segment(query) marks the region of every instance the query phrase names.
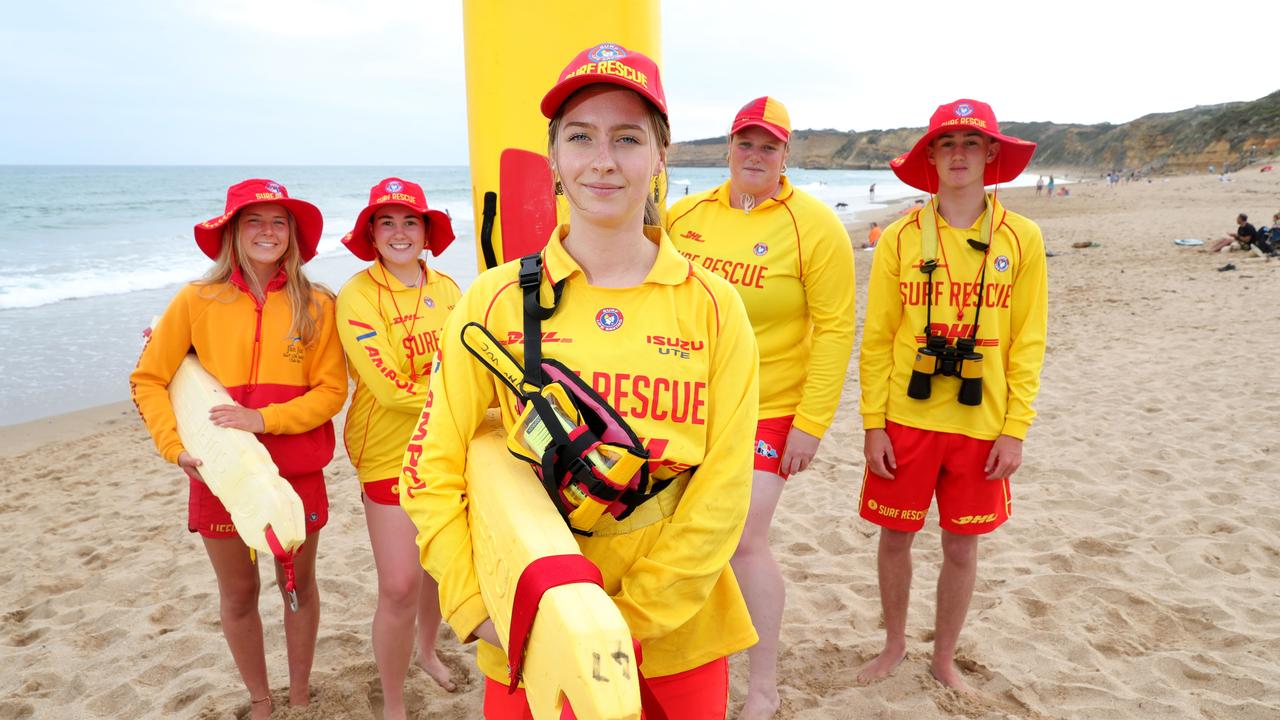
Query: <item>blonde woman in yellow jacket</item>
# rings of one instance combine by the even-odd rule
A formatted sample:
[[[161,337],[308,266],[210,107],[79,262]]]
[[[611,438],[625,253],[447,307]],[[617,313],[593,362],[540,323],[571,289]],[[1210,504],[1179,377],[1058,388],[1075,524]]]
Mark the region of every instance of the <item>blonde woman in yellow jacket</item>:
[[[373,646],[383,692],[383,717],[405,718],[403,691],[417,628],[418,663],[441,687],[452,692],[457,687],[434,648],[441,617],[436,582],[418,565],[414,526],[400,506],[399,472],[405,446],[423,408],[442,326],[461,294],[453,279],[427,266],[421,256],[427,248],[436,257],[455,239],[448,215],[428,208],[421,185],[391,176],[372,186],[368,203],[342,242],[354,255],[373,264],[352,276],[340,291],[337,302],[338,330],[355,387],[344,427],[345,448],[361,482],[362,500],[378,575],[378,599],[373,622]]]
[[[749,506],[750,445],[758,406],[756,344],[741,301],[728,284],[681,258],[662,230],[650,198],[650,181],[663,170],[670,135],[657,66],[646,56],[606,42],[575,57],[541,104],[549,124],[551,163],[569,204],[569,223],[556,229],[542,254],[544,287],[563,281],[563,302],[542,325],[544,355],[564,363],[607,400],[646,444],[653,476],[679,478],[667,488],[669,515],[633,528],[604,516],[589,537],[577,536],[583,554],[600,568],[605,586],[642,648],[642,670],[669,717],[725,717],[727,698],[727,657],[757,640],[729,563]],[[446,325],[422,425],[424,437],[409,444],[401,477],[404,506],[418,528],[422,563],[439,582],[443,616],[465,642],[479,637],[478,662],[486,677],[485,718],[528,718],[523,692],[506,694],[507,660],[481,597],[473,559],[464,474],[469,441],[494,400],[509,430],[515,418],[517,397],[464,348],[458,337],[466,322],[481,323],[522,361],[523,299],[517,280],[519,262],[511,262],[482,274],[465,294]]]
[[[807,468],[837,409],[851,354],[855,328],[855,275],[851,241],[833,210],[818,199],[794,187],[785,175],[791,126],[786,108],[774,97],[760,97],[740,108],[730,128],[728,154],[730,179],[719,187],[682,199],[668,212],[668,232],[679,251],[694,263],[728,280],[743,298],[760,348],[760,418],[755,434],[751,511],[733,562],[761,641],[749,651],[750,669],[747,695],[741,718],[772,718],[780,704],[777,688],[777,649],[785,597],[784,581],[768,543],[770,524],[788,476]]]
[[[200,478],[201,459],[190,455],[179,438],[168,386],[187,352],[194,351],[202,364],[227,390],[238,405],[216,405],[209,413],[214,424],[256,433],[280,471],[302,499],[308,537],[293,559],[298,611],[283,610],[288,657],[290,706],[309,705],[309,680],[318,629],[320,599],[314,572],[319,532],[329,517],[323,470],[332,458],[335,441],[331,418],[340,410],[347,394],[342,353],[335,331],[332,295],[307,280],[301,266],[315,255],[324,220],[315,205],[289,197],[283,185],[264,179],[250,179],[229,187],[224,214],[194,226],[197,244],[215,263],[203,279],[182,288],[157,323],[130,379],[133,398],[163,458],[180,466],[189,478],[188,530],[200,534],[218,580],[221,627],[250,698],[250,718],[265,718],[273,712],[258,607],[260,586],[257,563],[237,533],[228,511]],[[283,593],[288,572],[277,561],[276,574]]]

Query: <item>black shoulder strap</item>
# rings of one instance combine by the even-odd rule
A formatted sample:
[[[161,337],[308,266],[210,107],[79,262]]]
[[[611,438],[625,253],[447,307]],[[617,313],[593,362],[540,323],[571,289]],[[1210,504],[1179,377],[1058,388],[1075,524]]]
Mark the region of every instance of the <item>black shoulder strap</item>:
[[[542,371],[541,332],[541,322],[552,317],[560,302],[564,285],[564,279],[553,285],[553,303],[549,308],[540,305],[540,290],[543,264],[541,254],[535,253],[520,258],[519,283],[523,293],[524,335],[524,360],[525,382],[541,388],[545,384]]]

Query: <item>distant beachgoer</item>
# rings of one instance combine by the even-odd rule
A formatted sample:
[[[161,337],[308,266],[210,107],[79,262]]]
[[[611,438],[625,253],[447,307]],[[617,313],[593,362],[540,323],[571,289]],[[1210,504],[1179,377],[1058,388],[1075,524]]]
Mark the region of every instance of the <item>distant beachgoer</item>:
[[[338,293],[336,311],[338,329],[354,388],[343,431],[347,453],[360,481],[360,496],[376,567],[378,593],[372,626],[372,644],[383,696],[383,718],[405,718],[404,686],[417,638],[417,664],[442,688],[452,692],[457,686],[435,648],[441,616],[437,583],[421,568],[415,527],[401,507],[400,470],[407,438],[414,433],[427,391],[442,326],[461,294],[453,279],[428,266],[421,258],[427,248],[436,257],[455,239],[449,216],[428,208],[421,185],[392,176],[372,186],[367,204],[342,242],[354,256],[373,263],[353,275]]]
[[[976,100],[960,100],[937,107],[926,133],[908,153],[890,162],[894,173],[907,185],[936,195],[917,215],[899,219],[886,229],[873,258],[859,365],[866,468],[858,509],[861,517],[881,527],[877,558],[885,632],[884,649],[857,672],[858,682],[869,683],[892,674],[907,655],[906,623],[912,571],[912,546],[936,495],[942,547],[931,673],[944,687],[969,691],[954,656],[976,580],[978,538],[1006,522],[1010,512],[1010,478],[1021,464],[1023,440],[1034,417],[1033,402],[1038,393],[1046,343],[1048,296],[1043,236],[1037,224],[1007,209],[983,187],[1016,180],[1031,160],[1036,144],[1000,133],[992,108]]]
[[[224,213],[194,226],[195,243],[214,263],[203,278],[180,289],[154,328],[130,379],[135,403],[163,458],[184,470],[189,490],[187,530],[199,534],[217,579],[220,626],[250,700],[248,718],[270,717],[273,709],[263,644],[258,562],[237,531],[227,509],[200,476],[201,458],[192,457],[179,435],[169,387],[183,359],[193,350],[207,371],[226,388],[234,402],[209,408],[209,418],[216,426],[256,433],[282,474],[302,500],[307,538],[294,555],[280,557],[273,563],[282,598],[296,592],[294,610],[283,602],[283,621],[289,680],[289,705],[304,706],[310,703],[309,679],[313,664],[320,613],[320,596],[314,575],[319,532],[329,519],[324,470],[332,458],[336,439],[331,419],[345,403],[348,381],[335,323],[333,295],[308,280],[301,266],[315,256],[324,223],[320,211],[314,205],[289,196],[284,186],[266,179],[249,179],[228,188]]]
[[[882,229],[877,222],[871,222],[866,242],[860,246],[864,249],[874,248],[878,241],[882,233]]]
[[[876,184],[872,183],[869,188],[869,200],[874,203],[875,198],[875,194]]]
[[[1050,175],[1046,186],[1048,198],[1052,198],[1055,191],[1055,179],[1053,175]]]
[[[1045,186],[1044,175],[1039,175],[1035,186],[1036,196],[1040,196]]]
[[[1238,227],[1236,231],[1217,240],[1208,248],[1208,252],[1215,253],[1229,247],[1233,249],[1246,250],[1250,249],[1257,235],[1257,228],[1248,222],[1248,216],[1244,213],[1240,213],[1236,220]]]

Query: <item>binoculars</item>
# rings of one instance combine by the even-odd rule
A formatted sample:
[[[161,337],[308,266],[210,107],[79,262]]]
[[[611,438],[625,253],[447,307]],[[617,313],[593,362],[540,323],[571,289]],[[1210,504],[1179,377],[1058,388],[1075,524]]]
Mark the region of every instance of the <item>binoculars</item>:
[[[926,342],[926,347],[918,347],[907,391],[908,396],[914,399],[923,400],[931,397],[931,381],[934,375],[940,375],[960,378],[958,401],[962,404],[972,406],[980,405],[982,400],[982,366],[983,356],[975,351],[976,342],[975,338],[958,338],[954,346],[947,346],[947,337],[940,335],[930,335]]]

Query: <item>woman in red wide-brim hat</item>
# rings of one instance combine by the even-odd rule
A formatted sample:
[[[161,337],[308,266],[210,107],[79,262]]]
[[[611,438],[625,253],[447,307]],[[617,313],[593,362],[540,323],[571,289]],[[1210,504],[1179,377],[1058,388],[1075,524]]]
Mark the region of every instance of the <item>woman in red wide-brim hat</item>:
[[[285,602],[284,623],[289,669],[289,704],[309,704],[309,678],[315,649],[320,603],[314,572],[319,530],[327,523],[328,505],[322,470],[332,458],[335,440],[331,419],[341,408],[347,394],[344,361],[335,329],[332,294],[307,280],[301,266],[315,255],[324,222],[316,206],[289,196],[284,186],[266,179],[250,179],[229,187],[224,213],[193,228],[198,247],[215,262],[203,278],[180,289],[154,328],[131,379],[134,400],[163,457],[186,471],[189,489],[188,530],[200,534],[218,580],[221,628],[250,696],[250,718],[269,717],[272,703],[264,653],[262,623],[258,610],[259,576],[255,558],[239,536],[226,508],[200,478],[201,459],[191,456],[180,439],[167,385],[190,350],[238,403],[210,408],[213,424],[255,433],[303,502],[307,540],[293,555],[277,557],[276,574],[284,599],[287,589],[296,593],[296,612]]]
[[[448,214],[429,208],[421,185],[391,176],[371,187],[368,203],[342,242],[354,255],[373,264],[351,276],[337,296],[338,327],[354,389],[344,428],[344,443],[361,484],[361,497],[378,575],[378,599],[373,621],[372,641],[383,693],[383,717],[404,718],[404,684],[417,633],[418,664],[446,691],[457,688],[434,646],[441,617],[437,584],[420,566],[414,525],[400,506],[399,476],[407,439],[413,434],[426,397],[441,328],[462,293],[452,278],[427,265],[423,258],[424,249],[438,257],[455,238]]]

